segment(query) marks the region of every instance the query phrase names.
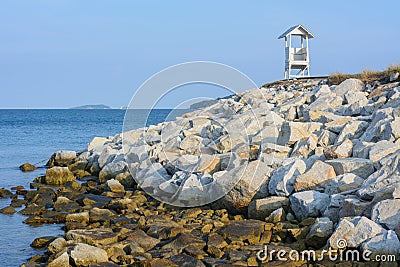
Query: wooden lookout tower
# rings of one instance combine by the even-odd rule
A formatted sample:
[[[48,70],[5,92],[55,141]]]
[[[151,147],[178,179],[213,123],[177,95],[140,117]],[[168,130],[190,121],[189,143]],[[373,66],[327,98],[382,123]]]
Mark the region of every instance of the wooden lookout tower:
[[[278,37],[278,39],[285,38],[285,66],[284,79],[289,79],[299,77],[310,77],[310,70],[309,51],[308,40],[315,37],[314,35],[301,25],[297,25],[288,29],[288,30]]]

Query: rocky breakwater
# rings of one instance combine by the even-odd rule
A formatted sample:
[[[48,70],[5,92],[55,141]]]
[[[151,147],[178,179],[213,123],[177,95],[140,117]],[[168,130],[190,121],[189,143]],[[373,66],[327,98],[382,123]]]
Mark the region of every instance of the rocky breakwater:
[[[257,257],[258,252],[268,246],[269,250],[300,251],[314,249],[318,255],[327,247],[371,251],[370,257],[380,254],[400,256],[400,88],[398,82],[367,85],[356,79],[348,79],[340,84],[329,86],[325,80],[293,81],[268,85],[229,97],[178,118],[174,121],[127,132],[108,138],[95,137],[84,152],[60,151],[54,154],[49,161],[46,176],[37,178],[31,185],[32,189],[23,191],[26,207],[20,212],[29,216],[25,222],[34,224],[59,222],[65,224],[65,235],[61,237],[44,237],[34,241],[32,245],[46,248],[46,252],[30,259],[25,266],[130,266],[293,266],[301,266],[314,260],[280,261],[275,252],[264,258]],[[157,200],[157,196],[179,206],[193,206],[201,202],[202,207],[185,208],[165,204]],[[220,191],[207,191],[210,184],[219,184]],[[349,265],[371,266],[370,262],[348,262]],[[318,263],[328,265],[332,263],[326,258]],[[211,197],[198,199],[198,195]],[[216,196],[221,198],[209,203]]]

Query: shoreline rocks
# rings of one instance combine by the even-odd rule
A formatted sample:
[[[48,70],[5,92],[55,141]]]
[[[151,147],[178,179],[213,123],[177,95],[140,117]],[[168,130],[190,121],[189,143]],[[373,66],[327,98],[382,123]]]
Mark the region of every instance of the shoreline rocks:
[[[261,261],[256,254],[266,245],[277,250],[320,250],[327,247],[338,248],[338,241],[344,238],[348,249],[370,250],[375,254],[387,252],[400,253],[399,247],[400,151],[400,87],[398,82],[386,84],[384,91],[350,78],[337,86],[327,86],[326,81],[310,79],[271,85],[224,98],[177,118],[172,122],[165,122],[155,125],[107,138],[94,137],[84,152],[58,151],[50,157],[46,176],[35,179],[30,190],[19,190],[26,206],[19,213],[31,216],[24,221],[31,224],[49,223],[63,223],[66,235],[39,243],[47,248],[45,253],[31,258],[24,266],[38,266],[43,263],[52,266],[98,266],[134,265],[147,266],[217,266],[221,265],[260,266],[280,263],[275,256]],[[199,208],[180,208],[154,199],[161,194],[175,204],[193,206],[199,203],[198,195],[211,197],[215,194],[221,197],[211,203],[204,201]],[[16,204],[15,195],[5,189],[0,191],[0,196],[12,198]],[[206,191],[212,183],[221,185],[214,191]],[[304,261],[286,263],[302,265]]]

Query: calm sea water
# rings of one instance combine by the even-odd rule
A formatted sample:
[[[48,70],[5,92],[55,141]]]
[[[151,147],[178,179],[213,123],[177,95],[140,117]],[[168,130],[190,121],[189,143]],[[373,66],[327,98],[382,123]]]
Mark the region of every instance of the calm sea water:
[[[19,170],[18,166],[25,162],[36,164],[43,166],[52,153],[61,149],[80,151],[84,150],[93,137],[98,136],[107,137],[121,132],[125,113],[123,110],[5,110],[0,110],[0,187],[9,188],[18,185],[22,185],[29,189],[29,183],[36,177],[45,174],[45,168],[40,168],[33,172],[24,173]],[[36,227],[29,226],[21,222],[27,217],[20,215],[18,212],[12,215],[6,215],[0,214],[0,266],[18,266],[34,255],[41,252],[28,246],[36,237],[50,235],[64,235],[60,225],[55,224]],[[137,114],[134,124],[139,128],[151,124],[155,124],[171,118],[170,110],[153,110],[147,120],[147,110],[134,110]],[[10,198],[0,199],[0,208],[7,206],[11,203]],[[174,111],[173,116],[181,115],[188,110]]]

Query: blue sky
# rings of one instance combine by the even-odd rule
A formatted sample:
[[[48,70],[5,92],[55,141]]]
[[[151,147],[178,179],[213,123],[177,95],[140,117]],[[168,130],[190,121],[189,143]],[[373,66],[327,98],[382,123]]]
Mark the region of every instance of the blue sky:
[[[311,75],[324,75],[339,71],[345,73],[356,73],[366,68],[375,70],[384,69],[387,65],[400,63],[400,22],[398,18],[400,1],[231,1],[68,1],[64,0],[30,1],[7,0],[1,2],[0,15],[0,108],[65,108],[87,104],[105,104],[114,107],[127,106],[134,90],[153,74],[169,66],[188,61],[198,60],[215,61],[229,65],[243,72],[260,85],[283,77],[284,43],[276,38],[292,25],[303,24],[317,37],[310,41]],[[160,106],[175,106],[186,98],[198,96],[198,89],[182,94],[166,97]],[[213,91],[212,86],[204,89],[207,95],[212,97],[224,94],[219,90]]]

